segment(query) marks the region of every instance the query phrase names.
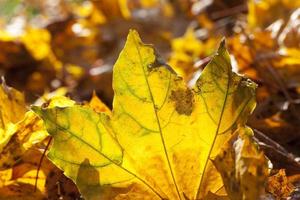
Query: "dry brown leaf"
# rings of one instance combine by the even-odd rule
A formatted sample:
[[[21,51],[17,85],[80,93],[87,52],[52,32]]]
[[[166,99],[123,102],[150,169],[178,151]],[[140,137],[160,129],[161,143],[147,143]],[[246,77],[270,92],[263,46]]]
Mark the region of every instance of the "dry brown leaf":
[[[275,175],[269,177],[266,190],[275,196],[276,199],[279,200],[286,198],[290,196],[294,189],[294,187],[292,183],[290,182],[289,181],[284,169],[280,169]]]

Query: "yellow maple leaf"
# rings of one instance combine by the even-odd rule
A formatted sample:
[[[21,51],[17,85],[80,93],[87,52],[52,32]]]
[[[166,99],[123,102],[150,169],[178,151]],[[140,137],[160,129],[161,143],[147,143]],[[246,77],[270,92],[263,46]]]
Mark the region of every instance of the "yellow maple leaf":
[[[151,45],[143,44],[136,31],[130,31],[125,45],[114,67],[113,74],[113,88],[115,93],[112,114],[95,112],[93,109],[78,105],[65,108],[49,108],[33,107],[34,111],[44,120],[47,130],[54,140],[48,156],[56,165],[63,169],[65,174],[75,182],[86,199],[203,199],[209,192],[218,193],[223,186],[221,178],[211,161],[217,156],[220,148],[239,127],[244,127],[247,118],[255,106],[254,96],[256,85],[249,80],[232,72],[229,55],[223,41],[218,50],[204,70],[193,89],[188,88],[182,79],[169,67],[156,58],[156,53]]]

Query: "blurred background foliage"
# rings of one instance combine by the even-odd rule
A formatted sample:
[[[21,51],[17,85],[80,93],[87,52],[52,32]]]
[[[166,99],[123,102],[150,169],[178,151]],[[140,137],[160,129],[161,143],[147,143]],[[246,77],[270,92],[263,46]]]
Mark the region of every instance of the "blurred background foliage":
[[[43,1],[35,0],[1,0],[0,36],[3,48],[0,59],[1,69],[9,84],[23,91],[27,91],[27,98],[30,102],[47,90],[51,90],[65,85],[76,99],[86,99],[91,95],[91,91],[95,89],[105,102],[110,105],[112,98],[110,74],[112,66],[123,44],[129,29],[134,28],[140,32],[146,42],[153,43],[163,57],[170,60],[171,65],[180,65],[177,70],[190,78],[195,70],[191,66],[195,61],[213,53],[222,35],[231,35],[234,22],[237,18],[236,14],[246,12],[247,8],[246,2],[240,1],[178,1],[156,0],[94,0],[90,1],[78,0],[47,0]],[[232,7],[238,11],[232,16],[230,11]]]
[[[94,90],[100,98],[111,108],[113,93],[111,86],[112,68],[125,41],[129,28],[137,29],[144,41],[153,44],[165,61],[175,69],[187,82],[191,86],[209,61],[211,56],[215,51],[222,37],[226,37],[227,45],[231,54],[232,63],[235,71],[249,77],[258,83],[257,96],[257,108],[248,123],[255,131],[256,136],[261,146],[274,165],[275,169],[285,168],[287,175],[295,175],[300,173],[299,155],[300,151],[300,1],[294,0],[110,0],[0,0],[0,75],[4,77],[7,84],[25,93],[27,103],[30,104],[43,95],[58,89],[63,89],[72,98],[79,101],[89,100]],[[279,149],[276,145],[284,147]]]

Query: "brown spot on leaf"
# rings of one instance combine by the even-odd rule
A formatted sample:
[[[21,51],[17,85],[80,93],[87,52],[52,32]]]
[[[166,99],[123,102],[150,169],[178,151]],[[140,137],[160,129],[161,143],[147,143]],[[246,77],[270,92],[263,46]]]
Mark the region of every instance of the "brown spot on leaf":
[[[193,98],[193,94],[191,90],[190,89],[186,89],[186,90],[181,88],[181,89],[176,90],[171,92],[171,96],[170,99],[174,101],[175,101],[175,103],[176,111],[180,114],[189,115],[192,113],[194,100]]]

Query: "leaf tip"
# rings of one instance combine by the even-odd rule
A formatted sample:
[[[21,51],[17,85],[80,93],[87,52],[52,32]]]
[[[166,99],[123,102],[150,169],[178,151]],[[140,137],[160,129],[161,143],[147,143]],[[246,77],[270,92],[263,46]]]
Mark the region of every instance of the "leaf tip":
[[[138,32],[134,29],[130,29],[127,37],[127,40],[134,39],[132,38],[139,39],[140,41],[140,37]]]
[[[219,51],[223,49],[226,49],[226,40],[224,36],[221,40],[219,47]]]

